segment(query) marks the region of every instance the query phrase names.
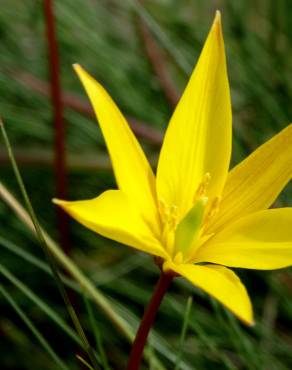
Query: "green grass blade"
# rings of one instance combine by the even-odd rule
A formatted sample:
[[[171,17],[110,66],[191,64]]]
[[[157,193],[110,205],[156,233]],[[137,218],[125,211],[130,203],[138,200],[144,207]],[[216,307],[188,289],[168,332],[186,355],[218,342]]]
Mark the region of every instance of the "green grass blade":
[[[58,246],[50,236],[40,227],[40,229],[45,240],[48,248],[52,254],[74,279],[79,283],[83,290],[87,292],[89,295],[106,315],[130,343],[134,340],[134,330],[128,323],[112,306],[110,302],[94,285],[81,271],[69,257],[65,255],[63,251]],[[0,181],[0,195],[5,202],[12,208],[23,223],[35,234],[36,231],[27,212],[11,193],[7,189]],[[144,355],[147,360],[148,361],[152,360],[156,369],[161,370],[165,369],[159,360],[146,350],[145,349]]]
[[[17,245],[1,237],[0,238],[0,246],[6,249],[17,256],[21,258],[25,261],[45,272],[52,276],[52,272],[48,265],[40,259],[36,257],[29,252],[25,250]],[[63,274],[60,274],[63,283],[71,289],[79,292],[80,290],[78,288],[78,284],[74,281]]]
[[[256,365],[258,365],[258,359],[257,354],[250,345],[250,343],[244,335],[240,326],[239,327],[239,322],[231,313],[226,310],[226,314],[228,321],[230,332],[230,336],[234,338],[237,338],[238,345],[240,346],[240,352],[243,353],[246,360],[246,365],[250,370],[256,368],[260,368]]]
[[[85,292],[83,296],[86,308],[89,318],[90,323],[94,334],[96,346],[98,353],[100,357],[101,364],[104,370],[110,370],[106,355],[102,341],[101,333],[98,327],[91,304]]]
[[[28,287],[16,277],[4,266],[0,262],[0,273],[4,276],[21,291],[26,296],[34,303],[46,314],[72,339],[77,343],[81,345],[80,339],[72,329],[68,326],[64,320],[41,299]]]
[[[220,322],[221,326],[225,329],[229,336],[240,357],[245,364],[245,367],[250,370],[257,368],[255,364],[256,359],[255,358],[256,354],[253,355],[250,351],[247,341],[243,334],[236,318],[221,306],[219,302],[212,298],[210,300],[215,312],[217,320]],[[228,320],[226,320],[226,315],[227,317]]]
[[[4,248],[18,256],[24,260],[35,266],[39,267],[42,270],[49,270],[49,268],[47,264],[40,259],[31,254],[22,248],[4,238],[0,236],[0,246]]]
[[[231,361],[226,355],[224,352],[217,348],[212,339],[205,334],[203,330],[199,325],[197,322],[195,325],[190,325],[197,335],[199,339],[206,347],[209,350],[221,361],[228,370],[234,370],[238,369],[235,366]]]
[[[129,324],[128,320],[125,316],[121,314],[117,308],[117,302],[114,306],[112,299],[111,301],[102,294],[95,286],[90,279],[88,279],[78,267],[59,247],[54,240],[50,237],[46,231],[42,227],[43,234],[47,243],[47,245],[51,252],[63,267],[82,288],[82,290],[87,292],[88,294],[96,304],[104,313],[126,339],[131,343],[134,341],[134,331],[133,329],[134,325]],[[20,219],[33,234],[35,230],[27,212],[17,200],[0,181],[0,196],[3,200],[16,214]],[[165,368],[157,357],[156,357],[146,349],[144,352],[144,357],[149,363],[150,359],[157,370],[165,370]],[[78,291],[82,291],[77,286],[72,288]],[[162,345],[160,349],[161,353],[165,353]]]
[[[11,252],[23,258],[28,262],[50,275],[53,275],[47,264],[44,263],[40,260],[18,246],[0,237],[0,245],[1,245]],[[145,357],[152,365],[153,369],[165,370],[162,364],[157,359],[152,351],[146,349]],[[63,282],[76,292],[80,294],[82,293],[80,286],[76,284],[66,276],[63,276]],[[95,297],[96,298],[93,294],[89,294],[88,297],[97,304]],[[125,321],[121,316],[117,313],[117,317]],[[87,281],[85,279],[85,287],[87,287],[86,283]],[[114,312],[116,311],[113,308],[110,309]],[[137,318],[136,325],[139,323]],[[113,304],[116,300],[112,300]],[[162,351],[162,353],[166,351]],[[84,288],[83,291],[84,293]]]
[[[76,355],[76,357],[84,366],[90,370],[94,370],[90,364],[82,357],[80,355]]]
[[[177,65],[184,73],[184,74],[188,76],[192,70],[192,66],[188,63],[184,57],[179,51],[172,43],[166,34],[161,28],[160,26],[147,11],[137,0],[129,0],[134,9],[139,15],[147,25],[167,51]]]
[[[190,314],[193,300],[192,297],[189,297],[187,301],[183,322],[180,339],[178,353],[175,365],[175,370],[179,370],[180,366],[181,359],[183,354],[183,349],[185,341],[187,330],[189,323]]]
[[[36,338],[42,346],[44,349],[51,357],[56,363],[60,369],[65,370],[70,370],[67,366],[60,358],[55,352],[47,341],[24,312],[13,298],[4,287],[0,283],[0,291],[5,298],[8,302],[10,304],[20,317]]]
[[[94,285],[83,273],[78,267],[60,248],[53,239],[49,235],[42,227],[42,231],[46,241],[47,245],[51,252],[63,267],[79,284],[93,299],[97,305],[128,340],[132,342],[134,339],[134,332],[127,322],[127,321],[122,318],[121,315],[114,310],[110,302]],[[35,229],[27,212],[23,207],[4,185],[0,181],[0,195],[6,204],[10,207],[33,234],[36,233]]]
[[[9,156],[16,179],[25,203],[29,214],[33,223],[38,239],[46,257],[53,274],[55,280],[68,312],[71,318],[77,332],[83,344],[83,348],[87,353],[93,365],[96,370],[99,368],[98,364],[96,360],[94,352],[91,347],[80,322],[74,309],[67,294],[58,271],[57,265],[46,242],[46,241],[30,200],[23,181],[17,164],[14,155],[6,130],[3,123],[0,119],[0,126],[5,145]]]

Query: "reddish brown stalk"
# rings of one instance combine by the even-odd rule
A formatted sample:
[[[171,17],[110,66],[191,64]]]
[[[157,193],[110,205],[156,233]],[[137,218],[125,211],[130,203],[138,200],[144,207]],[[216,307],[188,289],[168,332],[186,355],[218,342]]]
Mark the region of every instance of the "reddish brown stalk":
[[[167,274],[162,272],[154,291],[150,302],[144,313],[144,315],[134,341],[130,355],[128,363],[127,370],[138,370],[142,358],[143,352],[147,339],[150,330],[155,318],[156,314],[164,296],[174,276],[171,274]]]
[[[167,69],[165,61],[165,57],[157,42],[153,37],[146,24],[141,18],[139,21],[139,26],[146,54],[151,65],[157,77],[161,87],[168,101],[172,108],[175,108],[179,99],[178,93],[171,77]]]
[[[85,153],[81,155],[75,152],[73,153],[67,153],[67,170],[76,171],[88,171],[105,170],[107,171],[112,169],[108,156],[103,154],[96,156],[96,152],[91,152]],[[27,147],[20,147],[14,146],[14,152],[17,163],[23,166],[34,166],[42,168],[48,167],[52,167],[54,164],[54,154],[53,150],[49,149],[43,149],[37,148],[27,149]],[[0,149],[0,166],[6,165],[10,163],[9,155],[4,150]],[[156,158],[152,158],[150,162],[154,166],[156,162]]]
[[[163,137],[162,133],[150,126],[150,124],[142,122],[138,120],[131,117],[127,117],[131,127],[137,136],[142,138],[152,144],[156,145],[160,145]],[[62,101],[64,106],[82,114],[91,117],[95,115],[91,106],[88,102],[73,94],[69,92],[63,92],[62,97]],[[49,87],[47,83],[28,73],[20,71],[13,71],[13,76],[20,82],[31,88],[35,91],[45,96],[49,96]]]
[[[50,93],[52,104],[54,117],[55,131],[55,162],[56,184],[56,197],[64,199],[67,195],[66,166],[65,161],[65,131],[63,115],[63,105],[61,93],[59,57],[57,44],[53,8],[53,0],[44,0],[44,11],[46,26],[48,52],[50,76]],[[59,206],[57,209],[57,218],[60,242],[63,249],[67,254],[69,251],[68,226],[68,219],[66,215]]]

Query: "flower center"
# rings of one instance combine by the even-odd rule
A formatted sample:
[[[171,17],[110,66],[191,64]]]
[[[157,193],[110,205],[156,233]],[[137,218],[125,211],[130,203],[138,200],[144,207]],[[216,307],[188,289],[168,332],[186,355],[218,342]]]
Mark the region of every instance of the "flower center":
[[[215,197],[210,201],[206,195],[207,193],[207,189],[211,179],[210,173],[206,173],[199,184],[195,193],[193,200],[193,205],[181,220],[179,221],[178,208],[175,204],[169,205],[162,199],[159,200],[159,209],[162,225],[162,242],[168,252],[173,259],[174,262],[179,264],[193,256],[201,244],[211,236],[203,235],[207,225],[218,211],[220,202],[220,197]]]
[[[159,211],[162,223],[162,242],[164,245],[167,251],[172,255],[173,250],[175,230],[177,226],[178,222],[178,217],[177,206],[175,205],[169,205],[162,199],[160,199],[158,203],[159,207]]]

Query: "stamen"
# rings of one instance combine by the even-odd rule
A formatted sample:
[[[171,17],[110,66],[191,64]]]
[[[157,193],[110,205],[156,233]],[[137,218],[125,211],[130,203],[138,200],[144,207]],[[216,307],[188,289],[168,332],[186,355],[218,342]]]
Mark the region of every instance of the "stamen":
[[[159,199],[158,202],[158,207],[161,218],[162,221],[165,222],[165,220],[167,213],[167,207],[166,203],[163,199]]]
[[[158,202],[159,212],[161,216],[161,219],[164,224],[168,224],[168,226],[172,229],[174,229],[177,225],[177,216],[178,218],[177,206],[172,204],[172,205],[169,206],[163,199],[160,199]]]
[[[209,172],[207,172],[203,177],[202,181],[199,184],[194,197],[193,202],[194,203],[200,198],[206,195],[207,188],[210,182],[211,178],[211,176]]]
[[[158,202],[159,212],[161,217],[162,225],[163,223],[162,237],[162,241],[165,247],[169,254],[173,254],[174,240],[174,235],[177,224],[178,215],[177,206],[172,204],[173,205],[169,205],[162,199],[161,198]]]
[[[174,242],[174,230],[169,227],[169,224],[165,224],[163,228],[162,236],[162,240],[166,250],[171,256],[173,252]]]
[[[173,258],[173,262],[180,265],[184,260],[192,258],[201,243],[203,243],[205,239],[204,232],[211,218],[218,212],[221,199],[219,196],[213,198],[213,199],[210,205],[207,195],[207,189],[211,179],[210,173],[206,173],[199,184],[194,196],[192,206],[183,219],[179,220],[178,207],[174,204],[169,204],[163,199],[158,199],[158,205],[162,226],[162,231],[161,240],[166,250]]]
[[[219,210],[219,208],[222,196],[216,196],[213,200],[211,204],[208,212],[204,221],[204,224],[207,224],[210,220]]]

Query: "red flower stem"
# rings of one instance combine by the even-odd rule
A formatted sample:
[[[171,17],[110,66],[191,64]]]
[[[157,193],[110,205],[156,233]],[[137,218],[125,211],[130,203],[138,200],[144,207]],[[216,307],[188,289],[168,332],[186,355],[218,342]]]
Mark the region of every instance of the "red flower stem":
[[[55,163],[56,185],[56,195],[58,198],[65,199],[67,195],[66,166],[65,161],[65,131],[63,113],[64,108],[63,105],[60,80],[60,70],[58,48],[57,44],[53,6],[53,0],[44,0],[44,11],[46,27],[47,42],[49,63],[50,79],[50,94],[52,103],[55,129]],[[57,219],[60,243],[64,251],[68,254],[69,250],[68,224],[68,220],[67,216],[59,206],[57,209]]]
[[[174,276],[171,274],[167,274],[162,272],[154,291],[150,302],[145,312],[139,328],[137,332],[131,351],[128,363],[127,370],[138,370],[142,358],[143,352],[147,339],[150,330],[155,318],[156,314],[164,296]]]

